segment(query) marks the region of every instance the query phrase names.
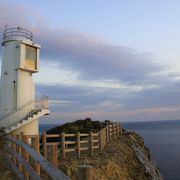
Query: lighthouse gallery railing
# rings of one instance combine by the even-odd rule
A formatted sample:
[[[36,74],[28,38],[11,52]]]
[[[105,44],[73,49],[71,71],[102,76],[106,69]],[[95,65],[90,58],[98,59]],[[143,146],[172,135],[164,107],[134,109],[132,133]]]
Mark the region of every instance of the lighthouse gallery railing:
[[[28,39],[32,41],[33,37],[32,31],[31,33],[29,30],[22,28],[18,27],[16,28],[9,28],[4,30],[3,35],[3,40],[13,40],[15,38],[24,38]]]

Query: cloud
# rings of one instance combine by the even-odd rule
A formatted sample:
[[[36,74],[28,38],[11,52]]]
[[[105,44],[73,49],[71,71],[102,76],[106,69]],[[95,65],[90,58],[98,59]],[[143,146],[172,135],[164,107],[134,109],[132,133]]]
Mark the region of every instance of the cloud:
[[[52,117],[56,119],[65,120],[71,120],[80,118],[91,117],[97,119],[111,119],[116,120],[120,119],[125,120],[152,120],[156,119],[160,120],[169,118],[176,119],[180,116],[180,109],[179,100],[180,102],[179,81],[170,85],[159,88],[151,89],[135,92],[132,94],[124,96],[119,90],[117,90],[106,88],[98,88],[94,89],[76,86],[52,85],[38,85],[38,92],[42,94],[46,94],[50,96],[51,99],[58,99],[61,101],[72,101],[64,106],[63,103],[57,108],[51,107],[53,113]],[[169,89],[166,91],[163,89],[165,88]]]
[[[39,26],[43,27],[46,26],[46,22],[44,20],[38,13],[31,9],[31,10],[23,6],[15,5],[17,6],[12,5],[8,5],[4,3],[0,2],[0,29],[1,35],[2,37],[2,33],[6,25],[9,28],[21,26],[20,27],[26,28],[33,31]]]
[[[174,106],[179,104],[180,100],[180,90],[179,92],[180,85],[179,81],[171,81],[168,83],[163,83],[156,87],[147,88],[143,88],[137,91],[129,91],[123,88],[121,89],[117,88],[99,87],[94,88],[86,86],[82,86],[74,85],[73,86],[60,84],[56,84],[52,85],[48,84],[38,84],[37,91],[41,94],[45,94],[49,95],[51,99],[60,99],[64,101],[72,101],[80,104],[80,109],[84,109],[84,107],[91,107],[95,109],[97,105],[99,108],[103,108],[107,107],[106,110],[110,109],[114,111],[117,110],[132,110],[144,108],[149,108],[166,106],[170,106],[170,105]]]
[[[177,119],[179,118],[180,110],[180,106],[174,106],[172,107],[167,107],[151,108],[147,108],[131,111],[122,111],[118,112],[116,110],[115,112],[111,111],[112,112],[94,110],[92,111],[72,112],[71,113],[67,112],[53,112],[49,118],[45,122],[57,123],[58,122],[64,123],[65,122],[79,119],[83,119],[87,117],[90,117],[96,120],[106,120],[106,119],[120,122],[121,121],[139,121],[150,120],[148,121],[157,120],[168,120]],[[146,119],[144,118],[145,116],[146,118]]]
[[[39,42],[43,45],[42,55],[43,59],[54,62],[60,67],[58,68],[72,69],[75,71],[79,72],[79,79],[88,80],[107,79],[112,80],[116,80],[120,82],[127,83],[131,84],[142,83],[148,79],[152,78],[151,74],[155,72],[160,71],[162,68],[154,62],[151,55],[146,53],[141,54],[135,51],[130,48],[121,46],[115,46],[103,41],[93,37],[78,33],[72,32],[67,32],[60,30],[56,30],[44,29],[38,33],[37,38]]]
[[[179,90],[180,86],[179,79],[180,75],[166,70],[162,64],[157,63],[153,54],[147,53],[140,53],[129,47],[113,45],[97,37],[82,32],[81,33],[59,29],[52,29],[49,25],[38,13],[20,6],[12,6],[0,3],[0,27],[4,27],[7,22],[9,27],[22,26],[31,30],[34,34],[34,41],[42,45],[41,54],[41,59],[46,67],[46,71],[44,75],[38,83],[37,88],[37,95],[46,94],[51,98],[50,104],[52,111],[52,115],[48,118],[73,119],[84,118],[89,116],[98,119],[126,119],[130,120],[134,119],[138,120],[141,119],[161,119],[169,117],[176,118],[180,114],[179,109],[180,95]],[[31,11],[31,14],[26,13]]]
[[[105,80],[103,79],[111,80],[115,80],[121,83],[127,84],[148,83],[152,78],[151,74],[161,70],[162,68],[153,61],[152,55],[147,53],[139,53],[131,48],[123,46],[118,46],[112,45],[105,41],[96,37],[84,33],[80,33],[67,31],[60,29],[51,29],[47,24],[43,18],[36,12],[30,14],[26,13],[32,11],[25,8],[17,6],[10,7],[4,4],[1,4],[0,9],[2,16],[0,16],[0,26],[3,27],[8,21],[9,27],[10,27],[19,25],[28,28],[32,30],[35,36],[35,41],[39,42],[42,46],[41,54],[42,60],[46,60],[49,62],[56,63],[56,67],[75,71],[73,72],[78,72],[78,78],[85,80]]]

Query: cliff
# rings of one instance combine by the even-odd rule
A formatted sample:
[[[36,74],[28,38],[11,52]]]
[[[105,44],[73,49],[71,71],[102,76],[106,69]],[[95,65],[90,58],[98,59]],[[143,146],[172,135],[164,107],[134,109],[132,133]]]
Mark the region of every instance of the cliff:
[[[63,171],[73,179],[76,179],[77,168],[81,165],[91,165],[93,168],[93,173],[94,179],[103,180],[115,179],[128,180],[161,180],[163,179],[154,160],[153,160],[149,150],[144,144],[143,138],[137,134],[133,132],[128,132],[123,129],[123,134],[115,141],[108,144],[102,152],[97,151],[92,157],[88,156],[87,154],[83,156],[79,159],[72,156],[60,161],[60,169]],[[69,133],[76,130],[77,131],[82,129],[84,133],[83,124],[84,124],[86,130],[89,131],[88,126],[95,130],[99,129],[101,125],[105,126],[105,122],[103,123],[96,121],[95,122],[88,118],[88,119],[84,120],[80,120],[73,123],[70,123],[51,129],[48,133],[64,131],[64,130]],[[95,124],[96,128],[92,125]]]

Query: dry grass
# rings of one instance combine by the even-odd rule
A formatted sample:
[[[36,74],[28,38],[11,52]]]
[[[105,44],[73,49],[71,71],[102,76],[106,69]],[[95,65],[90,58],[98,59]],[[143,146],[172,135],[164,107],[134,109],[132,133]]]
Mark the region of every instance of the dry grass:
[[[0,179],[3,180],[18,180],[17,176],[16,175],[13,170],[12,170],[10,166],[7,162],[6,157],[6,153],[3,149],[3,138],[2,133],[3,135],[3,131],[4,130],[0,129]]]

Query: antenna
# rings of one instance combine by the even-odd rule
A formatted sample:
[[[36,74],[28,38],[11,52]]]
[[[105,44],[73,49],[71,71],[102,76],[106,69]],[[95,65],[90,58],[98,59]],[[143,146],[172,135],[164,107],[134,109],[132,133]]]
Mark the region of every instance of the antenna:
[[[8,25],[7,22],[4,28],[4,30],[6,30]]]

